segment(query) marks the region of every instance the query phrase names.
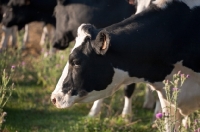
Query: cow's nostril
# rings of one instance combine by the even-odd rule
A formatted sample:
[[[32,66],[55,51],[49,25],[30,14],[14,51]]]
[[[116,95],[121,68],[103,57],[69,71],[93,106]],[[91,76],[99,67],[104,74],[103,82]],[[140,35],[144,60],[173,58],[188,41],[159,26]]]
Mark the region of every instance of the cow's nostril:
[[[56,98],[53,98],[52,101],[53,104],[56,104]]]

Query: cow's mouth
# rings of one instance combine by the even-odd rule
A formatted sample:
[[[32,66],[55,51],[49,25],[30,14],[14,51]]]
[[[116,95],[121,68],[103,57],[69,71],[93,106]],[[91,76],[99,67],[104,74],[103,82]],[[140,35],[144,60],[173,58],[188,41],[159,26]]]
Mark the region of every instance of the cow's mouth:
[[[62,44],[61,40],[60,42],[55,42],[53,46],[55,48],[61,50],[66,50],[64,49],[68,48],[69,45],[67,41],[65,44]]]

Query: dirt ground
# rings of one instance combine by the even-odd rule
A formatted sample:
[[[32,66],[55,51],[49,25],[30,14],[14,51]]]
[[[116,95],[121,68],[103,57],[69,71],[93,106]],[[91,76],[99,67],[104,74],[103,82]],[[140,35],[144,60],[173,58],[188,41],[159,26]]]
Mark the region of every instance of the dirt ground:
[[[40,41],[43,30],[43,23],[37,22],[33,22],[29,24],[29,38],[27,44],[26,42],[26,47],[23,51],[23,55],[25,55],[25,56],[29,54],[31,54],[35,56],[39,55],[41,50]],[[4,34],[1,28],[0,29],[0,39],[2,38],[2,34],[3,36]],[[19,45],[20,42],[18,40],[17,46],[18,44],[18,48],[20,48]],[[11,43],[10,41],[9,44],[9,48],[11,44]],[[24,29],[21,30],[23,31],[19,31],[19,32],[23,32]]]

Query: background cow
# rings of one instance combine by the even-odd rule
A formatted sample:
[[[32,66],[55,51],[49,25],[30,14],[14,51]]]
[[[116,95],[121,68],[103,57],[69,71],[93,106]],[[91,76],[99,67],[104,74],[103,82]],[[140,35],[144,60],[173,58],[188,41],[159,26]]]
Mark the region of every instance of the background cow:
[[[53,17],[54,8],[56,5],[56,1],[54,0],[14,0],[10,0],[8,4],[8,7],[4,9],[4,17],[2,21],[3,25],[7,27],[14,26],[12,25],[17,25],[19,29],[25,26],[25,24],[27,24],[34,21],[39,21],[43,22],[47,24],[51,24],[55,26],[55,17]]]
[[[1,44],[1,48],[3,49],[7,48],[10,38],[11,40],[11,44],[13,47],[17,47],[17,40],[18,28],[17,26],[13,26],[9,27],[2,26],[3,34],[2,33]],[[6,8],[9,1],[10,0],[1,0],[0,3],[0,21],[2,21],[2,19],[4,16],[4,9]],[[26,25],[25,28],[25,34],[23,40],[22,45],[26,45],[25,44],[28,40],[28,25]]]
[[[17,42],[16,40],[17,34],[16,36],[17,30],[17,28],[15,27],[13,27],[9,29],[6,29],[5,27],[3,28],[2,28],[4,33],[1,40],[1,46],[2,48],[6,48],[9,40],[10,36],[12,37],[12,46],[15,46]],[[0,3],[0,21],[2,21],[3,15],[3,10],[4,6],[6,6],[9,0],[1,0]]]
[[[78,0],[70,0],[72,1],[64,0],[58,0],[57,2],[57,6],[55,7],[56,27],[56,33],[55,38],[54,47],[58,49],[63,49],[67,48],[70,42],[74,40],[77,35],[77,30],[79,26],[83,23],[89,23],[93,24],[98,28],[102,28],[107,26],[125,19],[135,13],[135,7],[131,5],[130,5],[124,0],[104,0],[98,1],[84,0],[86,1]]]
[[[20,29],[23,28],[25,25],[35,21],[42,22],[44,23],[44,29],[43,35],[42,35],[40,44],[42,45],[44,42],[45,38],[43,36],[52,36],[52,37],[48,39],[50,40],[50,43],[52,43],[53,38],[52,34],[55,34],[47,32],[47,28],[45,26],[47,24],[51,24],[53,28],[52,27],[51,31],[54,32],[55,28],[55,25],[56,21],[54,15],[53,17],[54,8],[56,5],[56,0],[14,0],[10,0],[7,6],[4,10],[4,16],[2,22],[4,26],[9,27],[14,26],[12,25],[17,25],[19,30]],[[56,50],[52,49],[52,53],[53,52]]]

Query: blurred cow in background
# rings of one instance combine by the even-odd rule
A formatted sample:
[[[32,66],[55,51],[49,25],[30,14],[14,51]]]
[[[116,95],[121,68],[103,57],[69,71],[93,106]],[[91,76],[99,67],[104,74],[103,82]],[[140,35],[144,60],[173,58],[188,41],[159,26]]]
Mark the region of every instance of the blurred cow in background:
[[[98,1],[84,0],[57,0],[57,6],[55,7],[56,27],[56,32],[55,36],[54,47],[58,49],[66,49],[69,45],[70,42],[74,40],[77,34],[77,30],[79,26],[83,23],[89,23],[94,24],[97,28],[102,28],[107,26],[125,19],[135,13],[135,7],[129,4],[124,0],[104,0]]]
[[[44,26],[47,24],[51,24],[52,26],[52,32],[54,32],[55,28],[55,17],[53,16],[54,8],[56,5],[56,0],[10,0],[7,6],[4,10],[4,16],[2,22],[3,25],[7,27],[10,27],[14,25],[17,25],[19,29],[20,29],[26,25],[27,24],[36,21],[45,23],[44,24],[43,35],[42,35],[40,43],[42,45],[45,41],[45,36],[50,36],[50,34],[47,30],[47,27]],[[50,38],[50,43],[52,43],[52,38]],[[51,35],[52,37],[54,36],[52,35]]]
[[[56,22],[54,15],[53,17],[54,8],[56,5],[56,1],[54,0],[10,0],[7,7],[4,11],[4,16],[2,22],[3,25],[7,27],[14,26],[12,25],[17,25],[19,29],[20,29],[26,25],[24,24],[27,24],[34,21],[44,22],[46,24],[52,24],[54,27]]]
[[[17,39],[17,27],[15,26],[8,28],[7,29],[4,25],[2,28],[3,33],[1,37],[1,43],[0,41],[1,47],[1,48],[5,49],[7,46],[9,42],[10,37],[11,38],[13,48],[14,47],[16,47]],[[0,22],[2,21],[3,15],[3,9],[7,4],[9,1],[10,0],[0,0]]]

